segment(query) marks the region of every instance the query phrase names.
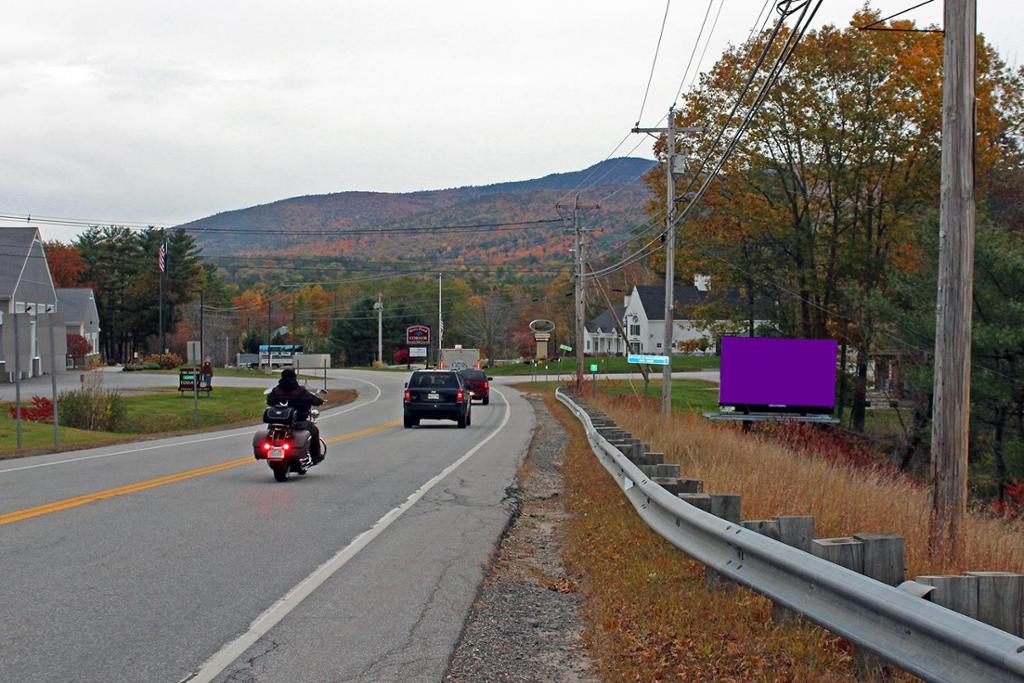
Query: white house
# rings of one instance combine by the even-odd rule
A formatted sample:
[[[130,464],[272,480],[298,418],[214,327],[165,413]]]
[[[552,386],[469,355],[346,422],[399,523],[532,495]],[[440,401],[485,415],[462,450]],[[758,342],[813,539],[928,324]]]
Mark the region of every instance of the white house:
[[[66,335],[78,334],[84,337],[90,344],[92,349],[88,356],[98,354],[100,325],[98,311],[93,290],[88,288],[57,288],[57,309],[64,315]]]
[[[629,340],[629,353],[663,354],[665,296],[663,285],[635,286],[630,293],[624,296],[624,306],[616,308],[615,314],[619,316]],[[700,320],[694,320],[689,317],[694,307],[708,303],[707,279],[699,276],[695,279],[696,285],[677,285],[674,294],[675,316],[673,322],[673,353],[678,353],[685,347],[704,339],[710,347],[714,348],[715,334]],[[597,355],[623,355],[626,350],[610,314],[606,311],[585,326],[585,352]],[[715,326],[725,327],[730,325],[730,321],[716,321]],[[768,321],[759,319],[754,321],[755,327]],[[736,303],[740,305],[739,296],[730,296]]]

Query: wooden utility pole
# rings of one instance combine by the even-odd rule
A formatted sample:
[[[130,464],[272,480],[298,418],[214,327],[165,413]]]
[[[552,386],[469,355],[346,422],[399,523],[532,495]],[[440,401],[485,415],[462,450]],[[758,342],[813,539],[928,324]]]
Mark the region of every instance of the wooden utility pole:
[[[944,13],[945,42],[941,169],[941,196],[936,340],[935,349],[933,421],[931,448],[932,500],[930,520],[929,547],[932,557],[945,559],[951,567],[960,555],[962,526],[967,504],[967,476],[970,408],[971,344],[975,227],[974,154],[976,0],[945,0]]]
[[[584,231],[581,211],[587,209],[600,209],[598,204],[586,206],[581,204],[577,194],[572,207],[573,211],[574,259],[575,337],[576,370],[574,386],[576,391],[580,392],[583,388],[584,382],[585,305],[585,292],[586,262],[584,254]],[[565,208],[560,204],[556,204],[556,208]]]
[[[674,180],[676,153],[676,133],[698,133],[703,131],[703,127],[690,127],[676,128],[675,123],[675,109],[671,106],[668,113],[668,126],[663,128],[633,128],[631,132],[654,134],[666,133],[666,184],[665,295],[663,318],[664,324],[662,350],[669,358],[669,363],[663,368],[662,385],[662,414],[667,415],[671,414],[671,383],[672,367],[671,363],[674,337],[674,293],[675,275],[674,270],[676,233],[675,226],[675,191]]]

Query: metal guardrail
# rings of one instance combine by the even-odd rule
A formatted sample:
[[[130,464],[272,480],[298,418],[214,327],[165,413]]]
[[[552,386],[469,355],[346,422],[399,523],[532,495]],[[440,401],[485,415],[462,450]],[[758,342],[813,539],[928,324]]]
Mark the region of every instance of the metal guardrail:
[[[1024,639],[965,616],[715,516],[686,503],[651,480],[621,452],[597,432],[587,412],[560,388],[555,395],[583,424],[594,453],[619,484],[637,512],[652,529],[678,549],[726,577],[745,586],[901,668],[929,681],[1005,683],[1024,680]]]

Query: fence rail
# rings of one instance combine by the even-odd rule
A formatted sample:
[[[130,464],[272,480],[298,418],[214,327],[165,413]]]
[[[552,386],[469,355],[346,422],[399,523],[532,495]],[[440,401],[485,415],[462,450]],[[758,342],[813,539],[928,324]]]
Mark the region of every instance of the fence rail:
[[[587,409],[561,388],[555,395],[582,422],[593,451],[647,524],[668,542],[714,571],[765,596],[889,662],[928,681],[1024,682],[1024,639],[930,602],[911,589],[921,585],[906,581],[903,588],[891,586],[772,539],[740,524],[711,514],[689,504],[654,481],[596,430]]]

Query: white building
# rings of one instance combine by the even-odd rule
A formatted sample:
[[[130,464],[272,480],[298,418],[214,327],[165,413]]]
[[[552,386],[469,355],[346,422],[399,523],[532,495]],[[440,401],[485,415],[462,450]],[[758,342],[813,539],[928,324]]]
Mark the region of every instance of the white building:
[[[629,294],[625,295],[623,307],[616,307],[615,315],[619,316],[629,340],[629,353],[663,354],[665,296],[663,285],[635,286]],[[709,328],[703,320],[691,319],[692,311],[697,307],[708,303],[707,279],[698,276],[696,285],[681,285],[676,287],[674,294],[675,315],[673,323],[673,353],[678,353],[689,347],[699,346],[702,341],[709,349],[714,349],[717,331]],[[609,311],[605,312],[585,325],[585,353],[597,355],[623,355],[627,352]],[[726,329],[737,326],[731,321],[723,320],[712,323],[713,328]],[[729,329],[732,334],[744,334],[747,330]],[[737,305],[741,305],[738,296],[729,296]],[[755,327],[768,321],[756,318]]]

